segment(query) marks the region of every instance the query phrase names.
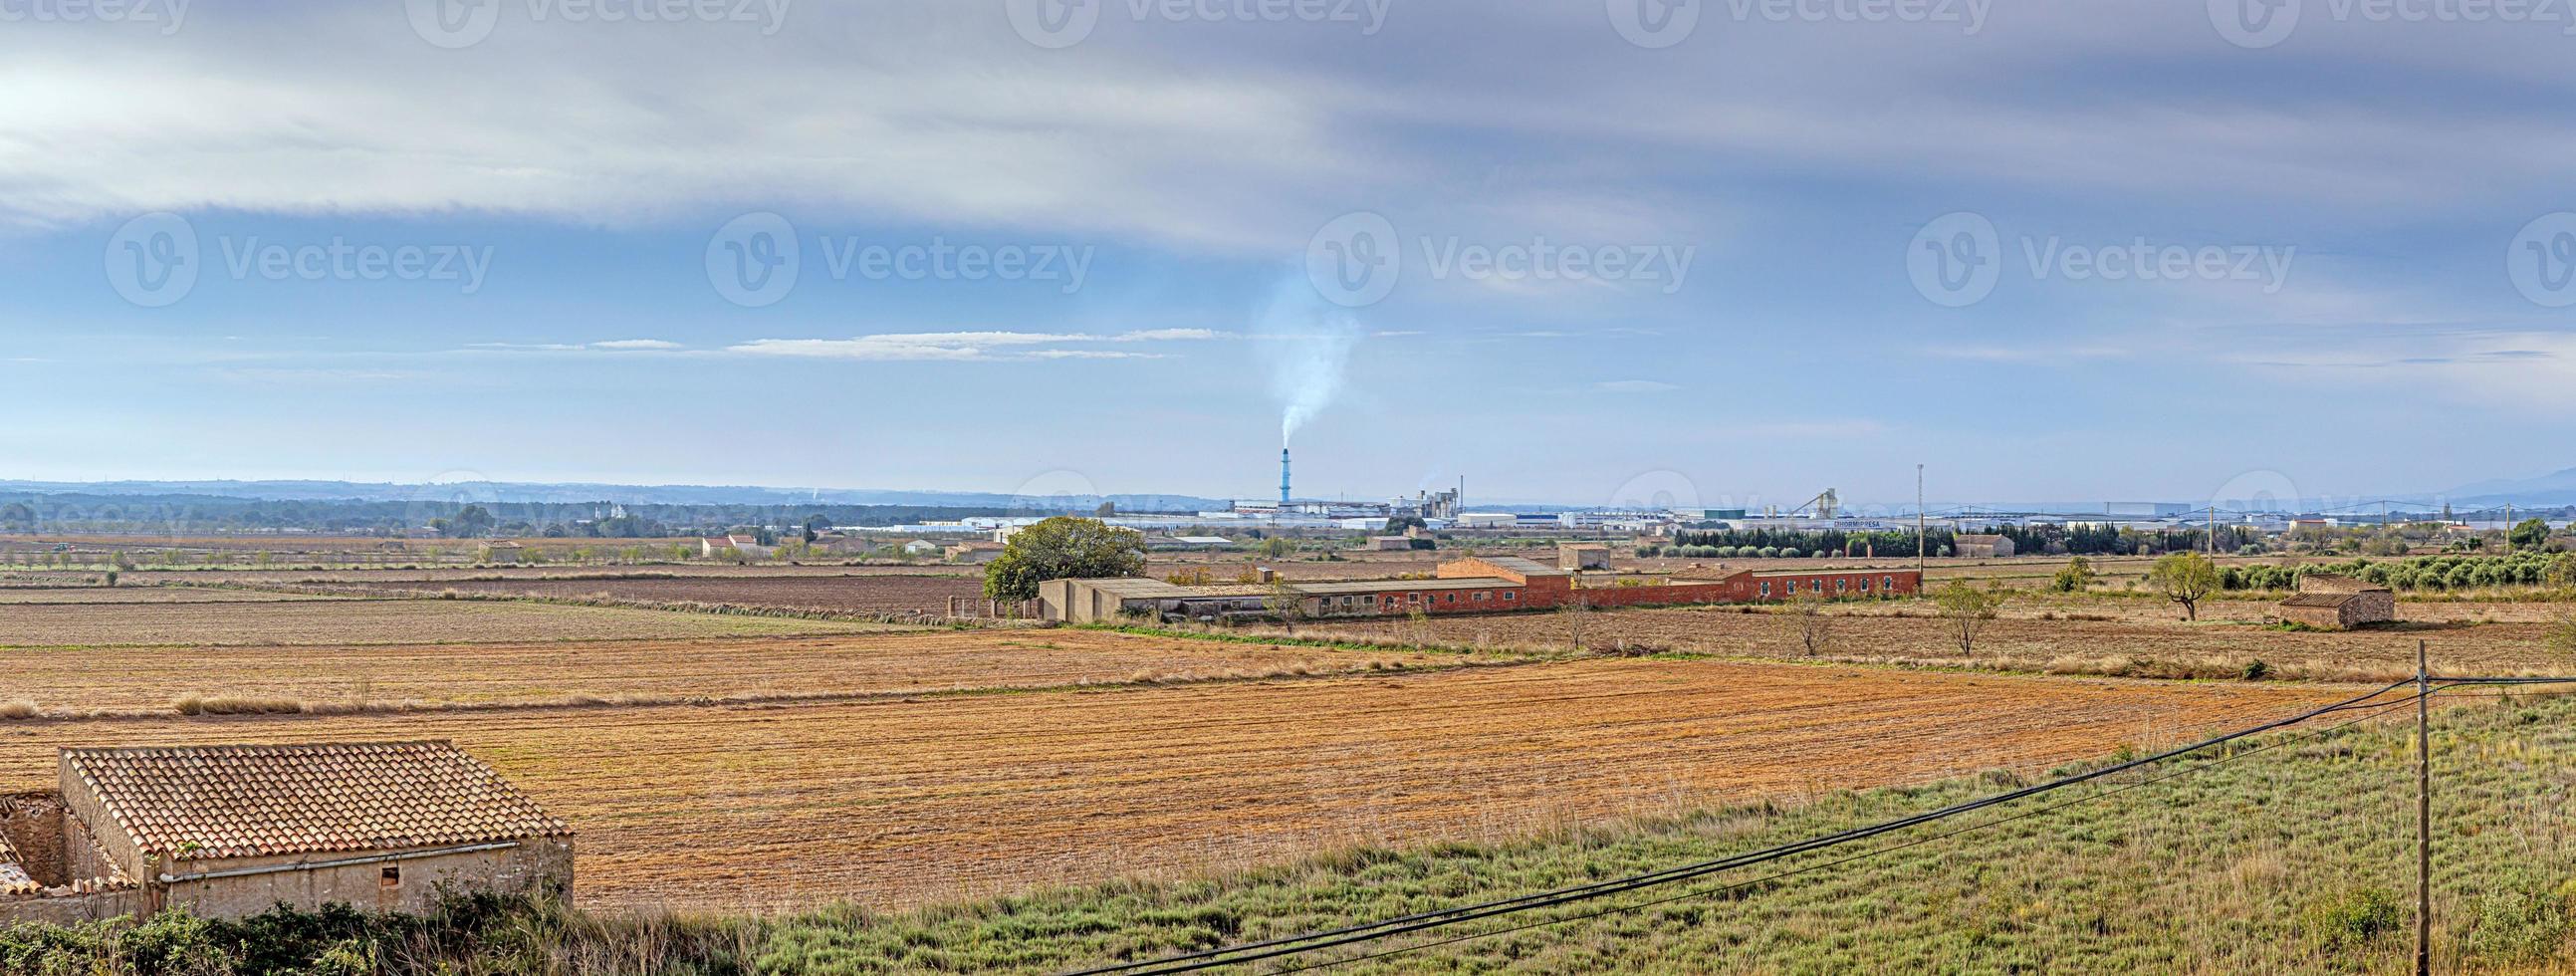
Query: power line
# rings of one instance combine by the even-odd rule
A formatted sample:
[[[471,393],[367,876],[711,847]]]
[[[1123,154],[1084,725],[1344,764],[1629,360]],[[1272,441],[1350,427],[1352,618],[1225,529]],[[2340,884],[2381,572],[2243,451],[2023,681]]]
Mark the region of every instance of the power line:
[[[2101,801],[2139,788],[2219,766],[2286,745],[2312,740],[2413,704],[2415,695],[2395,701],[2375,703],[2376,710],[2334,725],[2239,752],[2193,766],[2175,770],[2093,794],[1840,858],[1736,883],[1691,891],[1643,902],[1396,948],[1322,963],[1279,970],[1284,973],[1327,968],[1539,928],[1644,909],[1696,898],[1715,896],[1847,864],[2045,814],[2070,807]]]
[[[1614,895],[1763,863],[1881,835],[2077,785],[2357,707],[2414,681],[2410,679],[2280,720],[2224,734],[2164,752],[2040,784],[1889,821],[1716,860],[1480,904],[1411,914],[1381,921],[1182,954],[1144,962],[1116,964],[1076,971],[1068,976],[1096,976],[1190,972],[1321,950],[1481,919]]]

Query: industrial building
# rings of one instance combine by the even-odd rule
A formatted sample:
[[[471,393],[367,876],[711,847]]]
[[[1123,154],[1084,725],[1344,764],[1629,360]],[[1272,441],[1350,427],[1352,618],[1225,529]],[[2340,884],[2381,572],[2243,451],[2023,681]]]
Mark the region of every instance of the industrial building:
[[[1074,579],[1049,581],[1040,587],[1040,615],[1045,620],[1076,623],[1108,622],[1126,618],[1222,620],[1280,616],[1282,599],[1296,599],[1298,615],[1310,618],[1365,617],[1421,613],[1430,615],[1545,610],[1577,604],[1593,608],[1785,601],[1802,597],[1849,598],[1906,596],[1920,591],[1921,577],[1916,570],[1743,571],[1712,581],[1651,577],[1620,577],[1591,586],[1582,574],[1518,557],[1470,557],[1441,563],[1434,579],[1354,580],[1267,585],[1185,586],[1149,578]]]

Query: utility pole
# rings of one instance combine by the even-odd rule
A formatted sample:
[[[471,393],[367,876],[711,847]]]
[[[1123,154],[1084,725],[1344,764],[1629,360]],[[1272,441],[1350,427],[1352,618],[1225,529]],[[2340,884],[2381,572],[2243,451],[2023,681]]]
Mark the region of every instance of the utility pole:
[[[1928,523],[1925,507],[1924,476],[1925,465],[1918,462],[1918,588],[1928,588]]]
[[[2205,547],[2209,555],[2214,558],[2216,554],[2215,515],[2215,508],[2214,504],[2208,508],[2207,535]]]
[[[2429,693],[2428,642],[2419,640],[2418,669],[2416,677],[2418,713],[2417,745],[2418,761],[2418,873],[2418,909],[2416,939],[2415,972],[2420,976],[2430,976],[2429,942],[2431,929],[2429,759],[2428,707]]]

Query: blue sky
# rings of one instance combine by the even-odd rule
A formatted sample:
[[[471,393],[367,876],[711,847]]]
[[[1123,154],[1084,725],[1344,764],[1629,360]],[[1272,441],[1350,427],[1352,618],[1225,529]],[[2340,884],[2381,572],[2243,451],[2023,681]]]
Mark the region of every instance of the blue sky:
[[[1829,486],[1858,501],[1910,499],[1916,462],[1947,500],[2211,499],[2250,482],[2322,497],[2428,490],[2570,466],[2552,435],[2576,401],[2570,34],[2565,3],[2525,20],[2399,19],[2327,0],[2292,0],[2259,30],[2216,3],[1547,3],[963,0],[857,4],[503,0],[341,5],[162,0],[115,20],[28,0],[0,25],[0,366],[15,422],[0,427],[6,477],[577,481],[1265,495],[1284,410],[1303,395],[1314,415],[1296,435],[1300,494],[1372,498],[1466,478],[1475,496],[1567,502],[1795,503]],[[795,283],[749,281],[795,241]],[[193,256],[194,282],[159,275]]]

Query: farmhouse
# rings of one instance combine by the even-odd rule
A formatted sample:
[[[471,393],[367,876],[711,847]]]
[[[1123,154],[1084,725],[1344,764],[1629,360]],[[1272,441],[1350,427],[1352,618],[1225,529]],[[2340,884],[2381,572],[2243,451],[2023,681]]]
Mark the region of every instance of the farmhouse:
[[[1686,581],[1661,577],[1628,577],[1612,585],[1584,586],[1574,573],[1519,557],[1468,557],[1441,563],[1433,579],[1396,579],[1285,583],[1279,586],[1185,586],[1148,578],[1070,579],[1049,581],[1040,586],[1040,616],[1046,620],[1081,623],[1106,621],[1129,615],[1191,619],[1232,619],[1279,615],[1283,598],[1296,600],[1298,614],[1312,618],[1461,614],[1553,609],[1573,605],[1595,608],[1779,601],[1809,595],[1837,599],[1905,595],[1919,591],[1921,578],[1915,570],[1838,570],[1766,573],[1742,571],[1715,581]]]
[[[1966,558],[2009,558],[2016,555],[2016,545],[2010,537],[1999,535],[1984,535],[1962,534],[1954,537],[1954,556]]]
[[[59,752],[59,792],[0,798],[0,922],[93,920],[183,906],[202,916],[237,919],[282,903],[308,909],[341,902],[371,911],[419,911],[432,907],[443,889],[569,894],[573,833],[487,767],[444,740],[432,742],[74,749]]]
[[[721,537],[702,538],[701,543],[701,557],[714,558],[729,556],[757,559],[768,558],[771,554],[771,548],[759,544],[757,538],[749,535],[734,534]]]
[[[999,543],[976,541],[959,543],[948,547],[945,551],[946,558],[953,562],[972,564],[988,563],[1001,556],[1006,550],[1006,546]]]
[[[2280,604],[2279,613],[2283,620],[2329,629],[2348,629],[2391,622],[2396,619],[2396,603],[2393,591],[2386,587],[2347,577],[2323,574],[2302,576],[2299,593]]]
[[[1407,535],[1380,535],[1368,537],[1367,548],[1372,551],[1410,551],[1413,547],[1413,540]]]

